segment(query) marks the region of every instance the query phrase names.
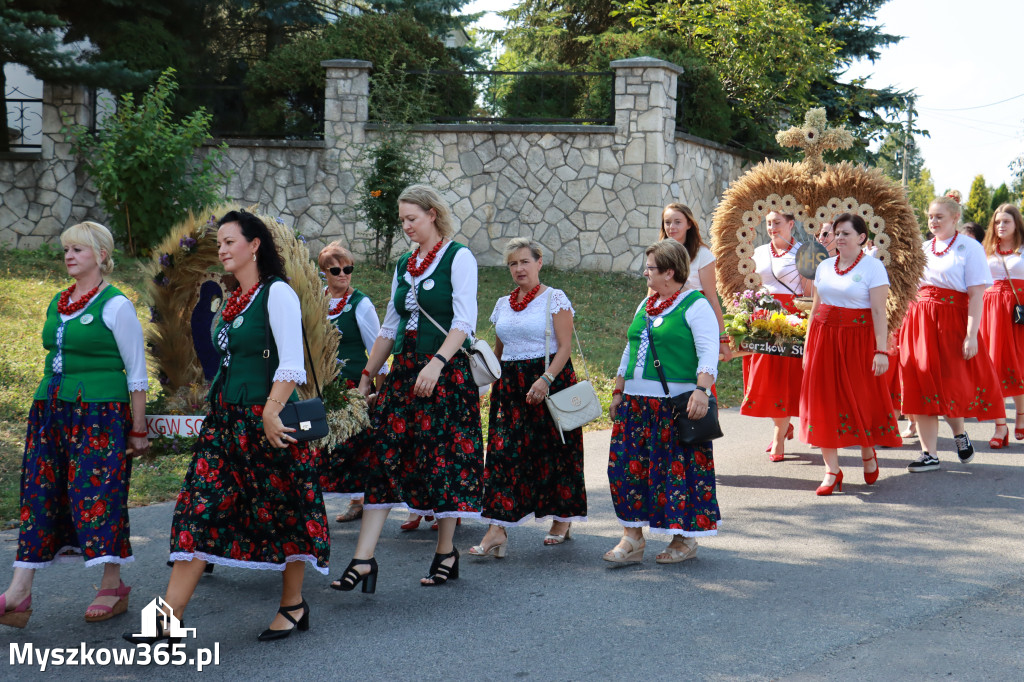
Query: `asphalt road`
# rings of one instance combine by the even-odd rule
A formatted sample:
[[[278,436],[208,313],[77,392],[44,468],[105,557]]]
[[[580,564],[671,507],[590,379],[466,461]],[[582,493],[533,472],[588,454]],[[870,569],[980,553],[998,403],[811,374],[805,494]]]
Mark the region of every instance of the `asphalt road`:
[[[697,560],[663,567],[652,560],[665,540],[650,540],[644,563],[616,568],[600,559],[621,533],[612,511],[605,472],[609,431],[585,436],[590,520],[575,527],[572,541],[557,547],[541,546],[546,526],[534,523],[513,530],[507,559],[463,559],[461,579],[439,589],[418,586],[432,556],[433,534],[425,528],[406,534],[397,529],[405,513],[392,513],[377,552],[381,572],[375,596],[331,591],[326,577],[307,571],[306,597],[312,607],[310,631],[271,644],[254,639],[269,622],[276,606],[280,577],[274,572],[222,568],[202,580],[188,612],[188,626],[198,630],[186,651],[219,646],[220,663],[202,674],[246,680],[602,680],[606,679],[795,680],[1018,680],[1024,678],[1022,535],[1024,512],[1024,442],[998,452],[986,449],[991,425],[967,425],[980,453],[970,465],[959,465],[947,427],[942,426],[941,471],[909,475],[904,466],[916,454],[916,439],[900,449],[879,450],[881,476],[876,486],[864,486],[857,451],[840,454],[846,482],[843,493],[821,498],[813,494],[824,472],[817,452],[792,440],[786,462],[771,464],[764,453],[771,422],[722,413],[725,437],[714,444],[722,520],[719,536],[701,541]],[[191,666],[86,666],[51,668],[41,674],[26,665],[11,665],[9,646],[126,648],[119,633],[138,630],[140,609],[165,588],[169,570],[165,565],[172,506],[168,503],[132,510],[133,545],[138,560],[123,572],[134,589],[128,614],[102,624],[86,624],[81,618],[101,571],[63,563],[37,574],[35,610],[27,630],[0,629],[3,660],[0,677],[20,680],[71,674],[78,680],[196,679]],[[334,525],[332,530],[332,577],[340,574],[351,555],[359,525]],[[485,526],[471,522],[459,528],[455,541],[462,552],[481,538]],[[0,533],[0,562],[13,561],[17,533]],[[346,502],[328,504],[331,519]]]

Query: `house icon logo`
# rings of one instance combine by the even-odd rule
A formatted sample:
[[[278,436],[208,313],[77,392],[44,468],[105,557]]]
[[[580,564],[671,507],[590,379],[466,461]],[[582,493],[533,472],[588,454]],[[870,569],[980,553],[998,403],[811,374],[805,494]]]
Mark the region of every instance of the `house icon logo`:
[[[196,637],[196,628],[183,628],[179,620],[173,613],[173,609],[160,597],[156,597],[141,611],[141,632],[133,635],[137,637],[156,637],[160,635],[160,630],[168,632],[171,637]]]

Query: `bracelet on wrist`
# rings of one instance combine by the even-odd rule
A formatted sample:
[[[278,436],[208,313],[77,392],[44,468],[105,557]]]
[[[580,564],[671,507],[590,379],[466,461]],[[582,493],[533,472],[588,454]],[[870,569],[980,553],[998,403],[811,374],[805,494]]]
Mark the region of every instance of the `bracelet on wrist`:
[[[727,335],[721,335],[719,339],[720,343],[728,343],[731,341],[731,337]]]
[[[276,399],[272,397],[268,396],[266,400],[274,402],[278,404],[283,408],[285,407],[285,403]]]
[[[612,393],[612,396],[621,395],[623,394],[623,390],[621,389],[614,389]]]
[[[881,350],[877,350],[873,352],[876,355],[883,355],[888,356],[888,353],[885,351]]]
[[[148,438],[148,432],[142,430],[142,432],[131,430],[128,435],[129,437],[138,438]]]
[[[545,373],[545,374],[541,375],[540,379],[544,380],[548,386],[549,387],[552,385],[553,381],[549,374]]]
[[[361,375],[364,376],[370,377],[371,375],[371,373],[365,368],[361,370]]]
[[[443,366],[447,366],[449,360],[439,353],[435,353],[433,357],[441,361]]]

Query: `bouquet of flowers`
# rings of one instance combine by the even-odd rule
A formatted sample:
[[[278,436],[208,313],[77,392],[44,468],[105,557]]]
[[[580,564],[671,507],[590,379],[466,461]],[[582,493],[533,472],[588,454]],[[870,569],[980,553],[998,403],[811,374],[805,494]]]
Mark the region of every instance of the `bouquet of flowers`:
[[[804,313],[789,314],[764,286],[757,290],[748,290],[735,294],[727,304],[724,316],[726,333],[733,338],[737,347],[746,339],[757,341],[768,341],[780,344],[802,344],[806,337],[808,321]]]

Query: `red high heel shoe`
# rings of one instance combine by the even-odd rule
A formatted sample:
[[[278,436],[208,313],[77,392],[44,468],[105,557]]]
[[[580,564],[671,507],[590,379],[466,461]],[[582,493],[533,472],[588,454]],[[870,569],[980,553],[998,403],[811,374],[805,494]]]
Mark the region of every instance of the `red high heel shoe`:
[[[997,430],[1001,425],[1007,429],[1007,433],[1001,439],[994,435],[989,442],[989,449],[996,450],[1003,449],[1008,447],[1009,437],[1009,429],[1007,424],[997,424],[996,428]],[[1015,436],[1016,438],[1016,431]]]
[[[399,526],[402,531],[412,531],[418,529],[419,526],[423,517],[418,515],[415,520],[409,520]],[[433,520],[433,516],[428,516],[426,520],[429,522]]]
[[[836,474],[827,471],[827,475],[830,474],[834,476],[834,480],[831,486],[821,485],[816,489],[816,494],[820,496],[825,496],[832,495],[833,492],[837,487],[840,493],[842,490],[843,472],[841,470]]]
[[[872,457],[868,459],[861,458],[863,462],[868,462],[874,460],[875,464],[875,470],[872,472],[864,472],[864,478],[866,485],[871,485],[875,483],[879,476],[879,471],[876,451],[872,447]]]
[[[1024,413],[1017,412],[1015,415],[1015,421],[1014,438],[1017,440],[1024,440],[1024,417]]]
[[[784,460],[784,454],[770,454],[769,459],[772,462],[780,462]],[[794,428],[792,424],[789,424],[785,439],[790,440],[794,439]],[[771,441],[764,452],[771,453],[774,447],[774,441]]]

